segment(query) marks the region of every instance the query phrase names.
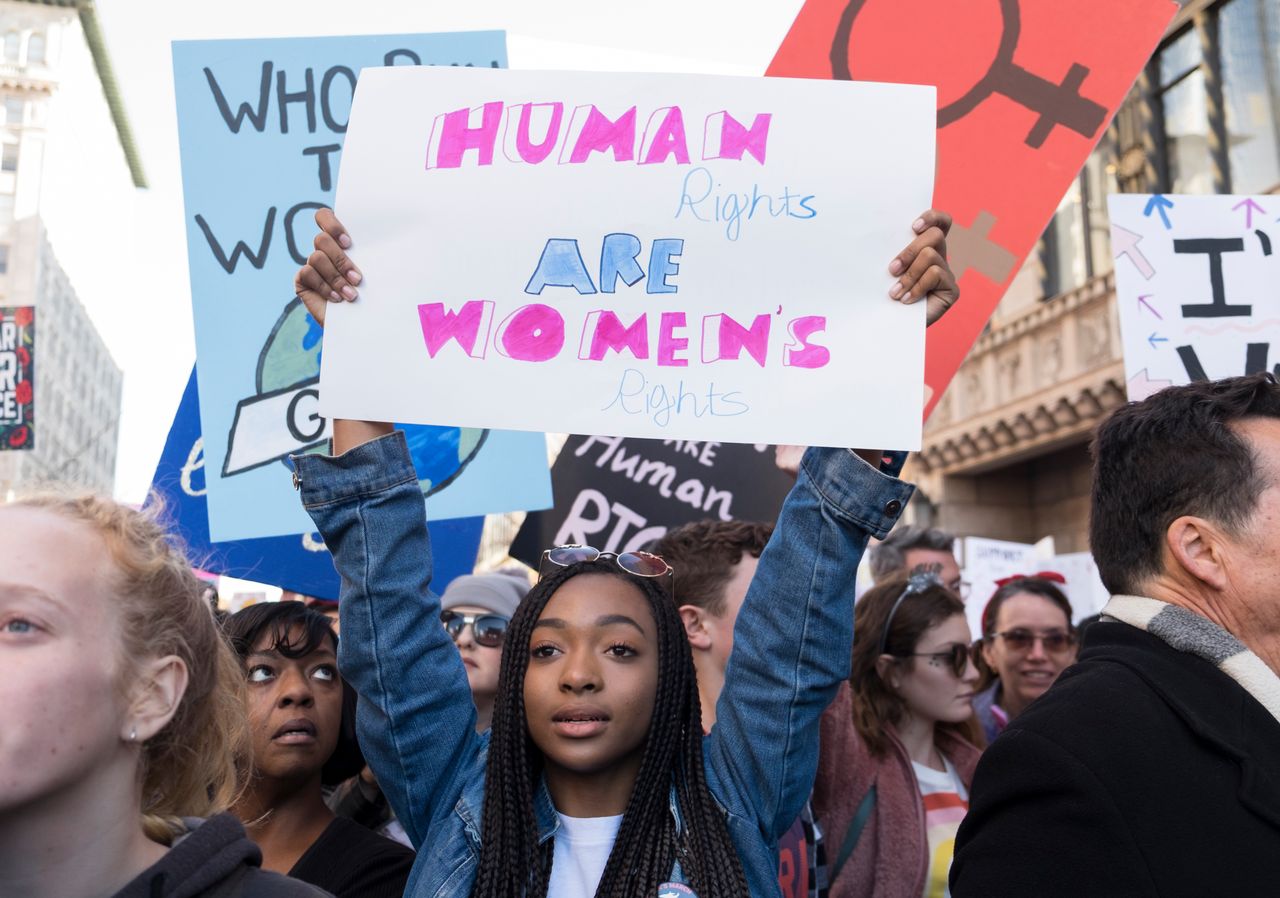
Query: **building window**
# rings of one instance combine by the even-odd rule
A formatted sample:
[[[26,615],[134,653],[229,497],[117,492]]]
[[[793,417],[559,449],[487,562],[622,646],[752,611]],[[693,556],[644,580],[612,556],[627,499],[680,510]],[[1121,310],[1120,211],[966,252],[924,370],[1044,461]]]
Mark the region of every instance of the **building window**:
[[[8,269],[9,253],[9,246],[6,244],[0,244],[0,274],[6,274]]]
[[[4,143],[0,152],[0,171],[9,172],[14,172],[17,168],[19,146],[15,143]]]
[[[1166,156],[1171,193],[1213,193],[1213,174],[1209,148],[1207,107],[1200,36],[1194,28],[1188,28],[1163,50],[1159,62],[1160,93],[1165,129]]]
[[[15,31],[10,31],[5,35],[4,42],[4,61],[15,63],[19,60],[20,40],[20,35]]]
[[[1210,193],[1227,185],[1233,193],[1261,193],[1280,186],[1280,11],[1273,0],[1227,0],[1209,6],[1195,24],[1190,24],[1160,51],[1157,66],[1159,75],[1158,96],[1164,124],[1165,174],[1160,189],[1180,193]],[[1215,161],[1210,148],[1210,135],[1224,135],[1225,153],[1220,153]],[[1206,83],[1221,84],[1222,104],[1212,104]]]
[[[1220,48],[1232,191],[1239,194],[1262,193],[1280,185],[1280,7],[1274,6],[1274,0],[1230,0],[1219,11]]]
[[[44,64],[46,55],[46,40],[44,35],[40,33],[35,33],[28,39],[27,54],[27,65],[40,64]]]
[[[1106,200],[1107,195],[1118,191],[1115,173],[1115,151],[1112,139],[1108,134],[1088,158],[1079,176],[1069,187],[1043,236],[1041,251],[1044,275],[1043,288],[1045,299],[1081,286],[1090,279],[1111,269],[1109,222]]]
[[[24,113],[24,103],[22,99],[17,97],[6,97],[4,101],[4,116],[5,124],[19,125],[23,123]]]

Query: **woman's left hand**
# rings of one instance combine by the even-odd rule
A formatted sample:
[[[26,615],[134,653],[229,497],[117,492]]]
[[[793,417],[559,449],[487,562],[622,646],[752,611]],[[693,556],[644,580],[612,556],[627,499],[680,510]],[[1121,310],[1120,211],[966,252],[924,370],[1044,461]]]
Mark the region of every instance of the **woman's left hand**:
[[[930,326],[939,319],[955,304],[959,297],[958,284],[947,260],[946,238],[952,225],[952,218],[948,213],[928,209],[913,223],[912,228],[917,237],[890,262],[889,271],[898,278],[890,290],[890,297],[905,304],[912,304],[927,297],[927,322]]]

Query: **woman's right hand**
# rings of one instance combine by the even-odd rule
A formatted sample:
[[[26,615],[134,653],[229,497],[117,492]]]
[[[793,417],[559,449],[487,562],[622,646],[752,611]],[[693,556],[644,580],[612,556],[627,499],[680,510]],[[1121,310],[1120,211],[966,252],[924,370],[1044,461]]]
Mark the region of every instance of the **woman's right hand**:
[[[320,230],[314,240],[315,250],[295,276],[295,293],[319,325],[323,326],[326,307],[329,302],[354,301],[358,296],[357,288],[363,276],[345,252],[353,245],[351,239],[330,208],[321,208],[316,212],[315,219]]]

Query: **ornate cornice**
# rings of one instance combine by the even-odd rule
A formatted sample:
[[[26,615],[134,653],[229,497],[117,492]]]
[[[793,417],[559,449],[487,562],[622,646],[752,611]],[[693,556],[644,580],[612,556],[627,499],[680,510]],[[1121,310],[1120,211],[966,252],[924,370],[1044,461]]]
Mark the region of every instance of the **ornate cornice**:
[[[925,474],[976,474],[1086,439],[1100,418],[1125,401],[1122,349],[1115,306],[1114,279],[1108,274],[1094,278],[1077,289],[1034,306],[1021,315],[985,333],[975,345],[926,426],[924,445],[915,462]]]

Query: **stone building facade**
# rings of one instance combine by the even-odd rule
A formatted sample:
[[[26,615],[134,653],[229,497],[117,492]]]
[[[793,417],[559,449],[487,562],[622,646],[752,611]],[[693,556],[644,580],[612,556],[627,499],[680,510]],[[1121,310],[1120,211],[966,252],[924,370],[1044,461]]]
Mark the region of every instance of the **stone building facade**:
[[[90,319],[68,273],[73,261],[89,264],[79,256],[102,251],[104,238],[94,218],[107,222],[130,202],[132,193],[146,184],[91,0],[44,0],[40,2],[0,1],[0,98],[3,102],[3,121],[0,125],[0,307],[33,305],[36,310],[35,450],[0,452],[0,502],[16,491],[47,480],[64,481],[108,493],[113,489],[121,402],[122,373]],[[88,195],[102,198],[98,206],[84,202]]]

